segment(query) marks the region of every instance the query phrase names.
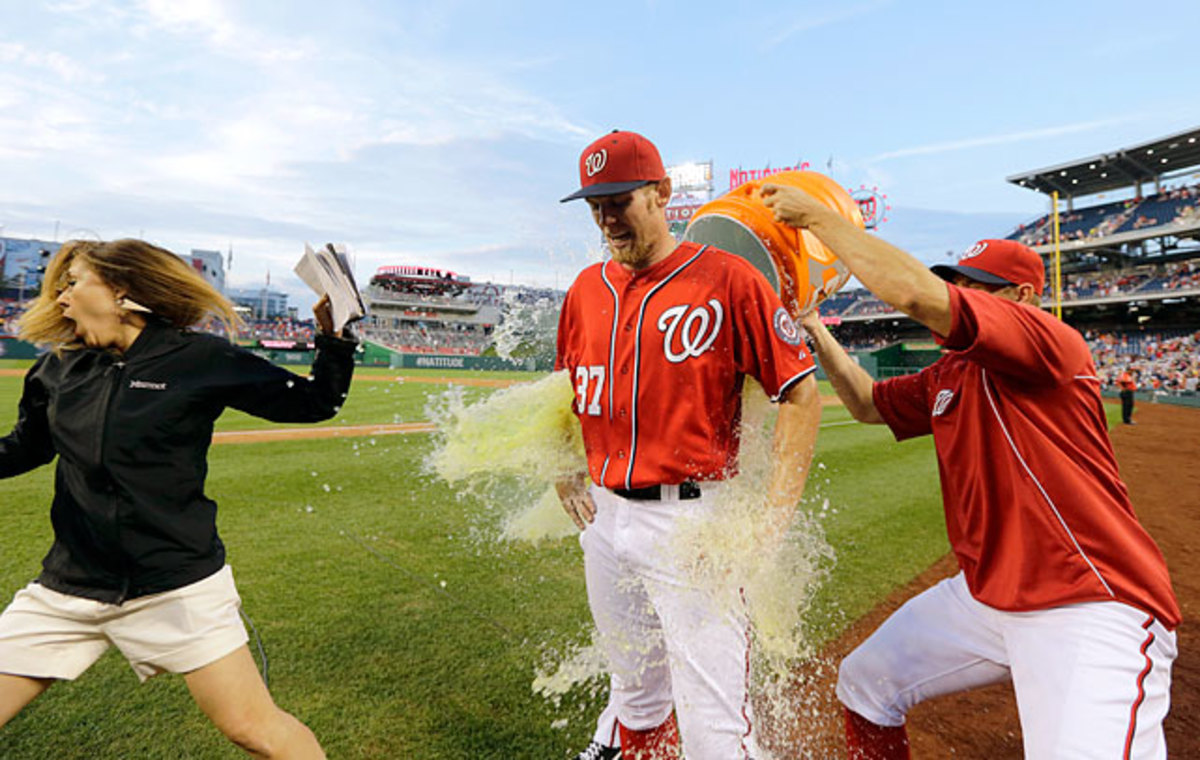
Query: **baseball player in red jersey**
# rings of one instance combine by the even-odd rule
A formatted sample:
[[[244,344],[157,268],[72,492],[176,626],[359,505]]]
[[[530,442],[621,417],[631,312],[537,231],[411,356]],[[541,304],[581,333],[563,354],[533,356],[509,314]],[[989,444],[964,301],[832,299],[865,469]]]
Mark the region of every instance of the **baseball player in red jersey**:
[[[947,529],[962,572],[910,600],[841,663],[837,691],[847,710],[847,737],[851,758],[908,758],[904,721],[907,710],[926,698],[1010,679],[1015,689],[1027,758],[1166,758],[1162,722],[1169,708],[1170,675],[1180,614],[1161,552],[1136,519],[1109,441],[1099,382],[1088,348],[1080,334],[1038,307],[1045,269],[1036,252],[1011,240],[983,240],[967,251],[956,265],[935,266],[932,272],[906,253],[842,221],[800,190],[768,185],[763,196],[778,220],[814,232],[875,295],[930,328],[947,353],[916,375],[875,382],[851,360],[815,316],[805,320],[819,358],[843,402],[860,422],[888,424],[898,440],[932,433],[937,453]]]
[[[735,472],[741,387],[748,374],[780,405],[774,442],[777,459],[764,501],[761,535],[767,543],[783,537],[801,495],[820,419],[813,362],[796,327],[768,282],[746,260],[696,243],[675,244],[664,213],[672,191],[657,150],[644,136],[615,131],[585,148],[579,163],[582,188],[564,200],[586,198],[613,258],[582,271],[566,296],[559,323],[557,366],[573,378],[589,473],[558,485],[564,507],[581,528],[589,603],[612,673],[612,693],[624,759],[675,757],[679,735],[689,760],[729,760],[753,757],[754,728],[748,693],[749,647],[748,621],[738,589],[702,589],[689,582],[685,558],[670,541],[678,523],[713,508],[723,480]]]

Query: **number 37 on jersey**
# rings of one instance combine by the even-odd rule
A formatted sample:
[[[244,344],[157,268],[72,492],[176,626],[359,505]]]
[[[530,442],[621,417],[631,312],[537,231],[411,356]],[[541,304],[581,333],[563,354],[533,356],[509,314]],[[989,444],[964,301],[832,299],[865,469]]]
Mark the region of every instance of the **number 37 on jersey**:
[[[576,398],[575,405],[576,411],[579,415],[601,416],[601,399],[605,382],[605,366],[600,365],[577,367],[575,373],[575,384]]]

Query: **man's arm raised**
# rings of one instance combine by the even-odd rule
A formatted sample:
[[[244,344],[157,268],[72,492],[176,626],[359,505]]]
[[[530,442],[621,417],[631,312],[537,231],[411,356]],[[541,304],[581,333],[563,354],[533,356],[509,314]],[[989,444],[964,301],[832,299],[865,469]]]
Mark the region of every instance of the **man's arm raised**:
[[[880,299],[941,335],[947,335],[951,328],[950,300],[946,283],[911,255],[860,228],[798,188],[766,183],[761,189],[763,203],[774,212],[776,220],[794,227],[807,229],[815,235],[841,260],[863,285]]]
[[[857,421],[873,424],[883,424],[884,420],[875,405],[873,398],[873,380],[867,372],[851,358],[820,320],[814,309],[802,319],[802,325],[810,337],[817,357],[839,398]]]

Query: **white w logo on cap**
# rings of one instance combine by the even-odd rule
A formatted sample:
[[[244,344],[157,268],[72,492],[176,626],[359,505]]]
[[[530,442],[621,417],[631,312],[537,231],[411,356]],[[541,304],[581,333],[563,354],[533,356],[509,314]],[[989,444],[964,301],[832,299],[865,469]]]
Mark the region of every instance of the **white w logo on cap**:
[[[600,151],[588,155],[585,161],[585,168],[587,176],[591,177],[603,170],[607,163],[607,150],[602,148]]]
[[[988,247],[986,242],[981,241],[976,243],[968,249],[960,256],[959,261],[970,259],[983,253]]]

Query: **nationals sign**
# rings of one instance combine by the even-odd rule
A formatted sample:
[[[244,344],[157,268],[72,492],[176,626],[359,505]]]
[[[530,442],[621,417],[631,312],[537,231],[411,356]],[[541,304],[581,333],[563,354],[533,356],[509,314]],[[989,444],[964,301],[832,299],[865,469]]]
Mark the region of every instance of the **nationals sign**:
[[[787,171],[805,171],[811,169],[811,163],[807,161],[799,161],[795,166],[772,167],[768,164],[765,168],[745,170],[740,167],[736,169],[730,169],[729,180],[729,191],[733,190],[747,182],[766,178],[775,174]]]

